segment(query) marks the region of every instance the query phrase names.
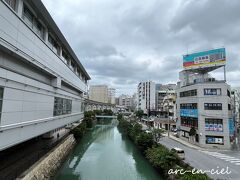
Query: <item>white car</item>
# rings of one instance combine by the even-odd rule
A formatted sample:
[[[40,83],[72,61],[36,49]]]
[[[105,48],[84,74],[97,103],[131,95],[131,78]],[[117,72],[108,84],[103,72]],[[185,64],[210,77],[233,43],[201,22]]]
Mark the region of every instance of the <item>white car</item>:
[[[184,150],[176,147],[171,149],[171,150],[175,152],[176,152],[176,153],[180,158],[180,159],[184,160],[185,158],[185,154]]]

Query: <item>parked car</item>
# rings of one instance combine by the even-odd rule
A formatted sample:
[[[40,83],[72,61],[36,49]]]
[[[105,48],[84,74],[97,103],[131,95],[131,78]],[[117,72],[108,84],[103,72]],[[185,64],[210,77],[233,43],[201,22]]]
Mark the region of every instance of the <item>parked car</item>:
[[[175,152],[180,158],[180,159],[184,160],[185,158],[185,154],[184,150],[176,147],[174,148],[172,148],[171,151]]]

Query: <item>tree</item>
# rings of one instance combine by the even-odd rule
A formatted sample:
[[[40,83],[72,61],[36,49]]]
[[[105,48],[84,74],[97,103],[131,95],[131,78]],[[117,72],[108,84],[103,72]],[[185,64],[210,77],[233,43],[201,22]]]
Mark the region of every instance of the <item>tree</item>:
[[[164,131],[163,129],[153,129],[152,134],[153,132],[153,135],[154,141],[159,142],[159,141],[163,135],[161,135],[165,132]]]
[[[144,114],[143,110],[140,109],[135,112],[136,115],[139,119],[140,121],[141,119],[142,118]]]
[[[131,129],[129,135],[132,140],[135,141],[136,137],[142,132],[142,125],[137,123],[135,123]]]
[[[154,144],[153,135],[149,133],[143,132],[141,132],[136,138],[136,143],[140,150],[143,152],[149,148],[151,148]]]

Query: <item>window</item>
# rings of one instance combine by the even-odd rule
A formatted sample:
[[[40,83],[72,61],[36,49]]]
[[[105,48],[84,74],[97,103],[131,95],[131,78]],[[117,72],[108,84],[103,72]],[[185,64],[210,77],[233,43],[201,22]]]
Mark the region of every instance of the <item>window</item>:
[[[222,119],[218,119],[206,118],[205,121],[205,131],[214,131],[223,132],[223,121]]]
[[[56,54],[60,55],[60,49],[57,43],[57,41],[53,38],[54,37],[49,34],[48,37],[48,43],[50,47]]]
[[[0,123],[1,121],[1,117],[2,109],[3,95],[4,89],[0,87]]]
[[[228,110],[229,110],[233,109],[231,108],[231,104],[228,104]]]
[[[64,51],[62,51],[62,55],[63,59],[66,64],[68,63],[68,59],[69,59],[66,52]]]
[[[71,100],[57,97],[55,97],[54,104],[54,110],[53,115],[55,116],[67,114],[71,114],[72,108],[72,102]]]
[[[231,91],[227,90],[227,96],[230,97],[230,92]]]
[[[185,92],[180,92],[180,97],[186,97],[193,96],[197,96],[197,89],[193,89],[195,90],[183,91]]]
[[[185,104],[180,104],[180,109],[197,109],[197,103],[187,103]]]
[[[222,103],[204,103],[204,109],[207,110],[222,110]]]
[[[45,30],[42,24],[34,15],[26,5],[24,3],[23,14],[23,18],[24,20],[37,35],[43,39],[44,39],[44,36]]]
[[[189,128],[194,127],[197,129],[198,127],[198,118],[188,117],[181,117],[181,126],[191,127]]]
[[[204,89],[204,95],[221,95],[221,88],[212,88],[210,89],[206,88],[208,89]]]
[[[3,0],[14,10],[16,10],[16,0]]]
[[[34,25],[34,30],[43,40],[44,38],[44,28],[42,24],[37,20],[35,18]]]
[[[25,4],[24,3],[23,14],[23,18],[26,23],[32,28],[33,28],[33,22],[34,16],[32,12],[27,8]]]
[[[206,144],[218,144],[223,145],[224,143],[224,138],[221,136],[206,136]]]

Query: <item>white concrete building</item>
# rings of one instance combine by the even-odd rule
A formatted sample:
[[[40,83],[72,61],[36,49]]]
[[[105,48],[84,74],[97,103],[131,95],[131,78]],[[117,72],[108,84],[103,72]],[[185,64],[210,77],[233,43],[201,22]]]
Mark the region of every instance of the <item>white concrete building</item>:
[[[99,102],[108,103],[109,98],[108,95],[108,86],[106,85],[91,85],[89,91],[89,99],[95,101]]]
[[[138,98],[137,109],[141,109],[143,110],[146,115],[147,113],[148,115],[149,111],[155,110],[155,82],[149,81],[145,81],[147,82],[140,82],[138,85]]]
[[[211,77],[206,73],[202,74],[198,73],[194,73],[183,71],[180,75],[181,82],[178,83],[177,94],[177,127],[180,131],[180,138],[182,138],[203,147],[211,148],[230,149],[230,136],[233,134],[232,129],[232,120],[231,107],[230,90],[230,86],[224,81],[218,81]],[[189,136],[189,132],[192,127],[194,127],[196,131],[196,134],[192,140]]]
[[[125,108],[130,110],[134,110],[134,100],[132,96],[122,94],[122,95],[119,96],[119,104],[120,106],[124,106]]]
[[[114,88],[108,88],[108,103],[113,104],[115,104],[115,99],[116,89]]]
[[[4,149],[45,133],[53,131],[53,130],[82,119],[84,110],[82,94],[87,91],[87,83],[90,77],[86,71],[41,1],[29,0],[30,1],[18,0],[1,0],[0,3],[0,133],[0,150]]]

